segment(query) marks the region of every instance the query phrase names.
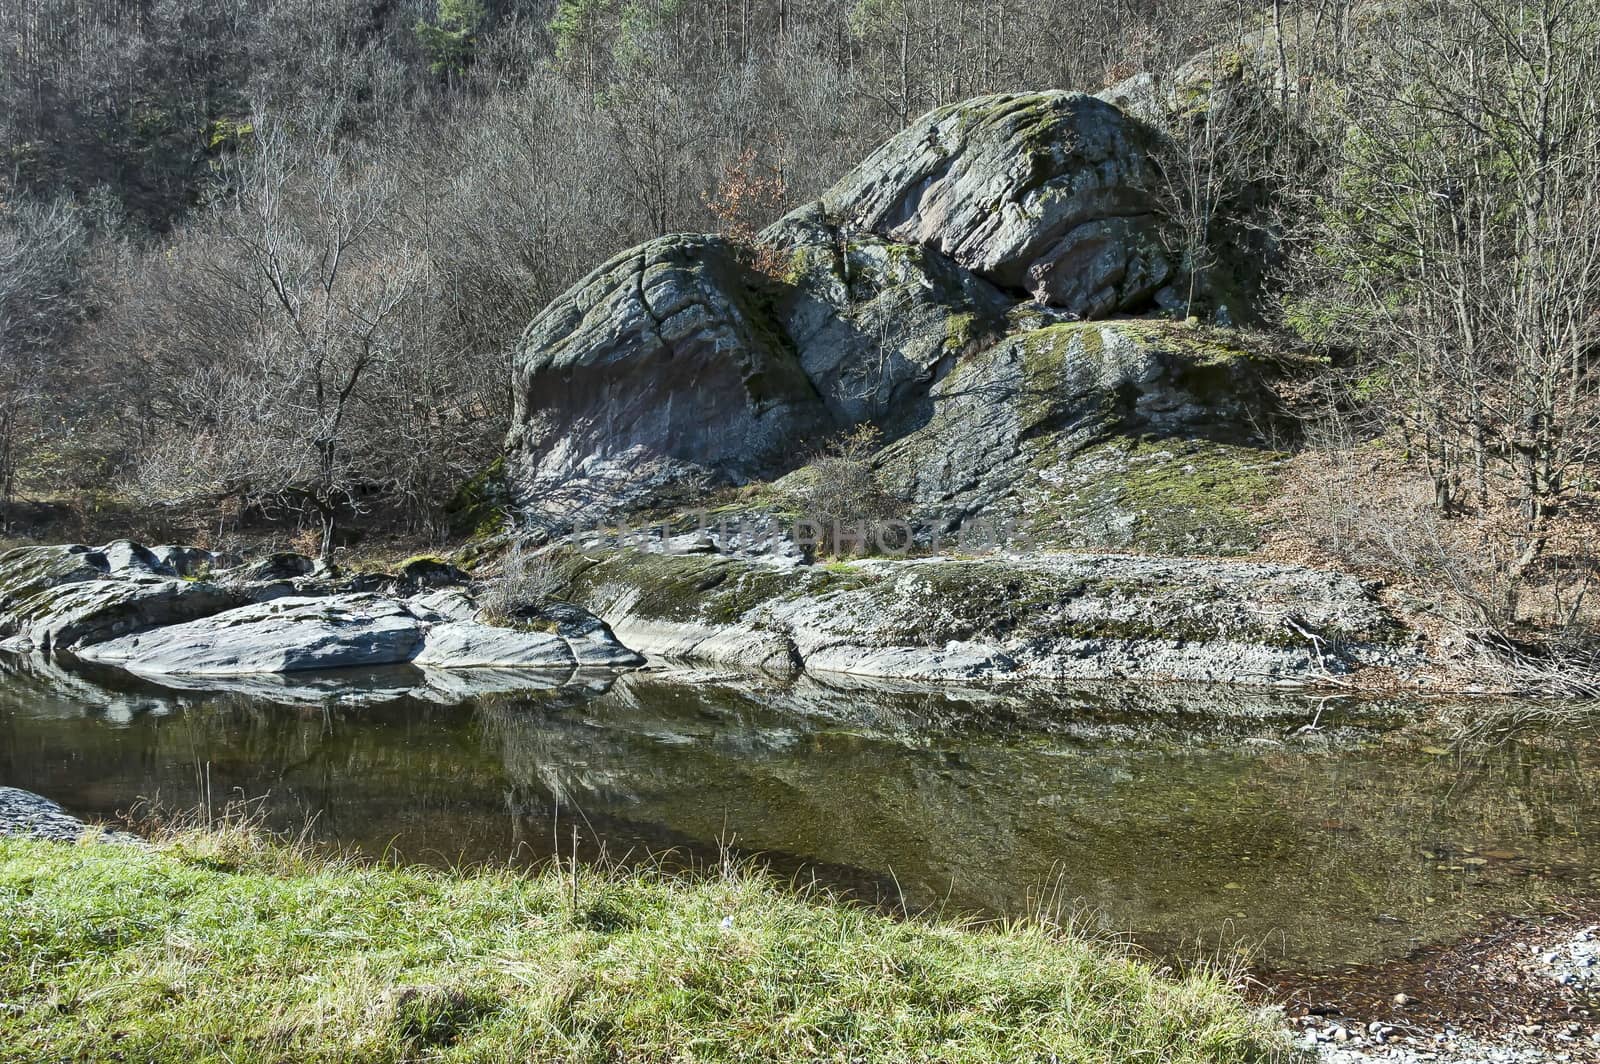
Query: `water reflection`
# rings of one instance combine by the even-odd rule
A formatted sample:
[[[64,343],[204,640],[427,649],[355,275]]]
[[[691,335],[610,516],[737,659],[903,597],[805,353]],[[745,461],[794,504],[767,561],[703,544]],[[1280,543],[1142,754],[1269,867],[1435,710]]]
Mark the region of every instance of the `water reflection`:
[[[319,836],[419,861],[537,860],[579,830],[587,854],[602,844],[612,856],[671,847],[706,858],[722,840],[877,898],[999,913],[1026,911],[1048,892],[1083,903],[1115,930],[1131,930],[1158,948],[1241,939],[1262,945],[1272,961],[1300,966],[1376,960],[1464,932],[1478,917],[1600,887],[1600,741],[1540,732],[1458,746],[1413,723],[1416,706],[1174,687],[1111,687],[1019,693],[712,676],[467,674],[447,682],[410,670],[239,683],[224,691],[58,672],[45,662],[11,659],[0,677],[0,781],[39,791],[80,812],[110,817],[141,795],[182,807],[197,802],[208,771],[213,794],[266,795],[270,821],[288,829],[312,820]]]

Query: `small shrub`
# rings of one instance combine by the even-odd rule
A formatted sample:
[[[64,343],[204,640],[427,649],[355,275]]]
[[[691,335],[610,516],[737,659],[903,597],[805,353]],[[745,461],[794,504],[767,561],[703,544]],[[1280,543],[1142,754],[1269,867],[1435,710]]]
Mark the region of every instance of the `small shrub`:
[[[706,205],[719,224],[719,229],[735,246],[754,271],[779,280],[787,273],[789,261],[788,253],[762,243],[759,238],[759,229],[781,212],[787,193],[781,173],[769,167],[765,174],[758,172],[755,149],[747,149],[732,163],[725,167],[715,195]]]
[[[802,487],[792,501],[804,521],[813,522],[818,532],[817,554],[830,557],[844,557],[853,554],[868,554],[880,549],[898,549],[907,546],[908,531],[901,522],[907,504],[885,489],[872,461],[881,446],[881,434],[875,426],[859,426],[831,443],[806,469]]]
[[[481,581],[478,591],[478,599],[485,620],[492,624],[509,625],[525,622],[530,615],[549,603],[564,589],[564,582],[557,568],[549,558],[530,552],[520,543],[514,543],[503,555],[496,570]]]

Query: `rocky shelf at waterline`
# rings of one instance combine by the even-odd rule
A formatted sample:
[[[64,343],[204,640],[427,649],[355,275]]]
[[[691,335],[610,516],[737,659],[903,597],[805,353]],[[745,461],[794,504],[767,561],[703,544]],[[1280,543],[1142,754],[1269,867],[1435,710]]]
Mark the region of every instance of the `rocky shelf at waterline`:
[[[490,623],[474,599],[466,573],[432,560],[417,560],[396,573],[344,576],[303,556],[279,553],[246,565],[193,547],[145,547],[125,540],[98,549],[75,545],[18,548],[0,556],[0,637],[10,649],[43,651],[148,674],[184,676],[234,676],[404,664],[440,669],[634,667],[644,660],[618,642],[604,623],[577,607],[553,605],[531,610],[513,626]]]
[[[511,627],[486,622],[471,576],[440,561],[416,562],[393,573],[343,576],[300,555],[274,555],[246,565],[190,548],[147,548],[125,541],[94,549],[81,546],[30,547],[0,555],[0,634],[9,646],[150,675],[203,679],[405,664],[430,670],[628,668],[652,658],[697,660],[754,669],[937,681],[1150,679],[1245,684],[1348,683],[1368,667],[1410,668],[1425,661],[1410,631],[1387,613],[1369,586],[1349,576],[1296,566],[1243,561],[1056,554],[977,558],[910,558],[809,565],[792,555],[755,558],[706,542],[691,546],[662,541],[655,550],[574,539],[546,549],[564,600],[529,608]]]
[[[697,552],[628,548],[569,541],[551,550],[573,601],[605,620],[625,644],[650,656],[693,659],[754,668],[925,680],[1056,680],[1144,679],[1256,684],[1343,682],[1339,678],[1369,666],[1414,667],[1423,661],[1410,631],[1390,617],[1367,586],[1351,576],[1294,566],[1241,561],[1053,554],[984,558],[914,558],[806,565],[783,559],[741,557],[706,544]]]

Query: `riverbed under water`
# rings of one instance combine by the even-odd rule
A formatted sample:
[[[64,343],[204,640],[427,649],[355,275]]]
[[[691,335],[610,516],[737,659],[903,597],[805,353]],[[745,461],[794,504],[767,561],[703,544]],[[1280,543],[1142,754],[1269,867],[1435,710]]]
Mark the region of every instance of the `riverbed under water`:
[[[580,856],[622,858],[673,849],[683,860],[714,860],[723,847],[761,856],[780,872],[843,888],[876,905],[1004,915],[1062,908],[1175,957],[1247,948],[1260,966],[1304,970],[1383,961],[1466,934],[1488,917],[1600,896],[1600,737],[1594,727],[1513,725],[1506,707],[1149,685],[1113,685],[1004,692],[700,673],[563,676],[419,673],[412,670],[244,681],[225,689],[182,689],[114,674],[70,673],[38,658],[0,658],[0,783],[40,792],[84,817],[115,818],[146,798],[173,810],[253,798],[271,826],[420,863],[539,862],[578,833]]]

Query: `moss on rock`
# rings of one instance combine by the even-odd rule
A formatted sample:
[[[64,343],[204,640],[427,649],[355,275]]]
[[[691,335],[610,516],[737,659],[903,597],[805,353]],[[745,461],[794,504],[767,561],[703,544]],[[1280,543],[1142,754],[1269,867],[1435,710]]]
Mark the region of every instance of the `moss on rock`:
[[[1118,437],[1062,462],[1043,445],[1033,453],[1038,481],[1027,499],[1028,531],[1040,541],[1062,546],[1131,549],[1149,553],[1228,556],[1247,553],[1259,546],[1263,529],[1254,512],[1275,490],[1282,453],[1203,439]]]

